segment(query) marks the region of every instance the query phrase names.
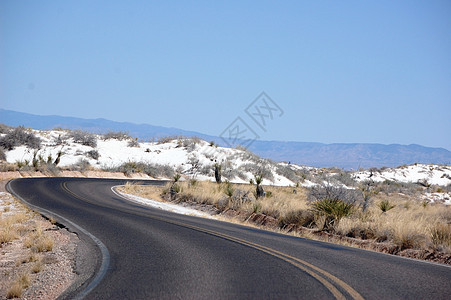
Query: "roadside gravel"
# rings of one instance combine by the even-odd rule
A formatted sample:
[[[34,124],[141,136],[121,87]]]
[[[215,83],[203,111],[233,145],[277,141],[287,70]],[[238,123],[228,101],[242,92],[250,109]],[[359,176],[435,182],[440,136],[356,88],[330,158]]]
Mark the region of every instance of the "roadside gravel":
[[[1,232],[12,232],[14,237],[0,244],[0,299],[14,298],[25,299],[55,299],[60,295],[77,280],[78,275],[74,272],[77,247],[79,240],[76,235],[56,226],[38,214],[27,208],[8,193],[1,191],[0,196],[0,220],[2,224]],[[39,249],[39,244],[41,240],[47,243],[46,249]]]

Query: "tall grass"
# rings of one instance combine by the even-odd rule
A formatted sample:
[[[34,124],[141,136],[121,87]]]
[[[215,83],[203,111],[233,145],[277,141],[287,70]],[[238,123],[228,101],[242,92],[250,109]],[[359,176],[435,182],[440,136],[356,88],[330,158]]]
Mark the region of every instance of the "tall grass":
[[[380,194],[374,196],[374,200],[364,209],[360,206],[352,203],[336,199],[318,200],[313,201],[308,200],[309,190],[304,188],[297,188],[295,193],[291,187],[281,187],[265,186],[265,190],[273,196],[256,199],[255,195],[255,185],[241,185],[226,183],[217,184],[212,182],[199,181],[194,185],[183,181],[178,183],[181,187],[176,197],[176,201],[188,201],[216,206],[220,211],[233,209],[249,215],[256,213],[260,213],[276,218],[281,229],[291,225],[302,226],[318,230],[330,230],[339,235],[377,242],[389,242],[400,251],[404,249],[434,249],[451,254],[451,207],[438,204],[424,206],[407,195],[391,194]],[[171,199],[165,196],[169,190],[169,186],[165,187],[142,186],[126,185],[125,192],[139,195],[157,200]]]

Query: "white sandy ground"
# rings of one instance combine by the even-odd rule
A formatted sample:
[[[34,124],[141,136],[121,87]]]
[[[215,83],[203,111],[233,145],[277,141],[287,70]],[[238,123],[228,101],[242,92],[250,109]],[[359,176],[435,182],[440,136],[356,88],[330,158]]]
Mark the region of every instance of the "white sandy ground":
[[[118,195],[130,201],[144,205],[176,213],[185,215],[189,215],[207,218],[214,218],[209,214],[205,213],[195,209],[189,208],[174,204],[157,201],[122,192],[117,189],[118,185],[114,187],[112,187],[112,191]]]
[[[415,183],[421,181],[429,184],[445,186],[451,183],[451,166],[447,165],[417,164],[404,166],[396,168],[388,168],[382,171],[373,171],[367,170],[353,173],[353,176],[359,181],[368,180],[370,179],[374,181],[381,182],[387,180],[402,182],[411,182]]]
[[[68,132],[59,130],[45,131],[33,130],[34,134],[42,139],[42,145],[37,154],[46,159],[50,156],[55,159],[59,151],[63,152],[59,166],[63,167],[72,165],[83,160],[87,161],[95,168],[102,168],[115,167],[128,162],[136,162],[151,163],[161,165],[167,165],[182,173],[188,178],[214,181],[213,166],[216,162],[227,165],[226,170],[238,170],[244,165],[250,162],[257,163],[270,169],[274,177],[273,181],[264,178],[263,185],[288,186],[294,186],[296,183],[276,173],[276,166],[288,167],[295,171],[301,171],[316,175],[320,174],[324,171],[318,168],[289,164],[283,162],[275,163],[239,149],[211,146],[208,142],[200,140],[197,144],[186,146],[182,140],[174,140],[166,143],[146,142],[140,142],[137,147],[128,147],[129,140],[122,141],[113,139],[103,140],[101,136],[97,136],[97,147],[93,148],[76,143],[71,139],[63,138]],[[372,180],[378,182],[388,180],[400,182],[422,183],[445,186],[451,184],[451,165],[414,164],[407,166],[374,170],[355,171],[351,175],[358,181]],[[22,146],[10,151],[5,151],[7,162],[14,163],[21,161],[32,161],[35,150]],[[450,193],[440,193],[440,195],[424,195],[430,202],[443,201],[450,204]],[[243,171],[244,179],[236,177],[229,181],[235,183],[248,183],[254,174]],[[93,150],[97,150],[100,156],[97,160],[90,157],[86,153]],[[316,183],[307,179],[299,184],[305,187],[313,187]],[[197,170],[204,168],[210,169],[210,175],[203,175],[198,171],[194,171],[197,164]],[[56,140],[60,136],[66,141],[61,145],[57,145]]]

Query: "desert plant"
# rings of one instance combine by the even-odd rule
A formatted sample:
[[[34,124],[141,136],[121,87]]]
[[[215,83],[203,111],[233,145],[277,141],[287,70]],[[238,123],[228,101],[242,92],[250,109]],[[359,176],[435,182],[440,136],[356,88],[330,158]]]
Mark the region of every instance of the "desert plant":
[[[321,230],[321,228],[328,230],[333,229],[339,222],[342,218],[350,215],[353,209],[353,205],[342,200],[338,199],[334,199],[324,198],[326,199],[318,200],[312,203],[312,211],[318,216],[325,217],[322,219],[323,224],[317,224]]]
[[[30,148],[35,149],[39,149],[41,142],[40,138],[36,137],[33,133],[29,133],[23,126],[19,126],[10,131],[4,136],[0,138],[0,147],[9,151],[14,149],[15,147],[24,145]]]
[[[215,163],[214,167],[214,171],[216,183],[221,183],[221,174],[222,166],[220,164],[216,163]]]
[[[61,155],[62,157],[63,153],[62,151],[59,151],[57,155],[57,157],[54,162],[53,164],[56,166],[60,163]]]
[[[120,131],[117,132],[111,131],[102,136],[103,141],[104,140],[115,139],[120,141],[125,140],[132,139],[130,135],[126,132]]]
[[[43,267],[43,266],[41,262],[42,261],[38,261],[32,266],[31,271],[33,273],[38,273],[42,271]]]
[[[137,138],[133,138],[135,139],[130,139],[127,145],[129,147],[139,147],[140,145]]]
[[[20,282],[16,282],[8,289],[6,297],[9,299],[18,298],[20,298],[22,295],[23,291],[23,287],[21,283]]]
[[[0,160],[6,161],[6,155],[3,149],[3,148],[0,147]]]
[[[229,181],[226,181],[224,189],[224,193],[228,196],[229,199],[231,199],[235,191],[232,185]]]
[[[93,148],[97,147],[97,139],[95,135],[86,131],[78,130],[74,130],[69,133],[69,137],[72,138],[75,143],[79,143],[83,145],[93,147]]]
[[[314,223],[314,215],[312,211],[308,210],[292,210],[283,215],[279,218],[279,227],[283,228],[288,225],[294,224],[295,225],[307,227]]]
[[[355,206],[360,206],[362,199],[362,194],[359,190],[349,189],[341,187],[336,187],[329,183],[325,183],[327,184],[311,187],[309,195],[309,200],[313,201],[327,199],[340,200],[344,202],[352,204]]]
[[[447,224],[438,223],[431,227],[431,239],[434,245],[436,246],[443,245],[447,246],[451,246],[451,225]]]
[[[381,200],[377,205],[383,213],[384,213],[394,208],[396,206],[392,204],[391,204],[389,200]]]
[[[265,192],[261,184],[262,184],[263,180],[263,174],[256,174],[254,175],[256,186],[256,198],[264,197],[265,196]]]
[[[91,150],[87,152],[86,153],[87,156],[92,158],[93,159],[98,160],[100,156],[99,152],[96,150]]]
[[[9,131],[13,128],[9,126],[4,124],[0,123],[0,134],[5,134],[9,132]]]
[[[181,179],[181,177],[180,173],[176,173],[173,177],[173,182],[176,183]]]

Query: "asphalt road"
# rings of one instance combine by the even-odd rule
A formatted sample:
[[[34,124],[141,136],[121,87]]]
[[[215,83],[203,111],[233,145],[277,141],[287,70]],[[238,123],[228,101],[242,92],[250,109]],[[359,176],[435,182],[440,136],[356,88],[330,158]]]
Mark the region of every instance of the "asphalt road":
[[[451,299],[451,271],[450,267],[337,245],[288,236],[228,223],[177,214],[135,204],[122,199],[111,191],[112,186],[123,184],[123,180],[65,178],[39,178],[35,179],[18,179],[9,183],[8,188],[45,214],[50,214],[86,239],[97,238],[97,244],[91,241],[91,245],[106,245],[102,252],[97,246],[91,251],[94,273],[80,288],[65,296],[72,298],[79,296],[90,299],[323,299]],[[157,180],[148,184],[162,184]]]

